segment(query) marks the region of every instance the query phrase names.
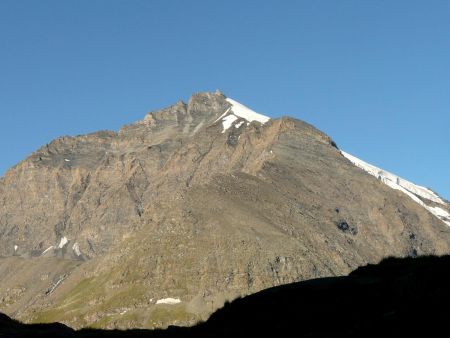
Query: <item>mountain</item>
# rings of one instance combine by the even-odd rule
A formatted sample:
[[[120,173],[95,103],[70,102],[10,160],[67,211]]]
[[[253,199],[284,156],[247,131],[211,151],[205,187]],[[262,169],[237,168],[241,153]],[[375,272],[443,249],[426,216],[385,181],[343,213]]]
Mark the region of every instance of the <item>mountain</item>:
[[[46,337],[114,337],[118,338],[133,337],[197,337],[282,337],[287,336],[308,337],[416,337],[439,336],[448,329],[446,319],[450,315],[450,311],[447,305],[450,300],[450,256],[395,259],[391,258],[384,260],[379,265],[371,265],[359,268],[348,276],[316,279],[274,287],[234,301],[226,305],[215,313],[205,322],[189,328],[171,327],[167,330],[130,330],[126,331],[86,329],[75,331],[61,324],[24,325],[0,315],[0,335],[5,338]]]
[[[345,275],[359,266],[378,262],[389,255],[398,257],[450,254],[449,204],[434,193],[367,164],[339,150],[331,138],[307,123],[287,117],[272,119],[257,113],[220,93],[197,93],[188,100],[146,115],[143,120],[123,127],[117,132],[105,131],[73,137],[61,137],[44,146],[7,172],[0,184],[0,311],[26,322],[60,322],[75,328],[90,326],[103,328],[160,327],[191,324],[205,319],[227,301],[274,286],[315,278]]]

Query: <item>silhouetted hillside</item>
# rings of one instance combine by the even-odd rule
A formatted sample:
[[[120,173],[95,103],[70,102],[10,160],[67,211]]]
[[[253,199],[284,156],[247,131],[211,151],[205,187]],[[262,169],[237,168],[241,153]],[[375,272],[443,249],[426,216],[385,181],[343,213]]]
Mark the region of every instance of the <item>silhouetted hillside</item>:
[[[236,300],[213,314],[208,321],[191,328],[171,327],[167,330],[142,330],[120,331],[88,330],[74,331],[61,324],[39,325],[24,325],[0,315],[0,337],[169,337],[284,337],[289,336],[308,337],[431,337],[447,329],[447,320],[450,315],[450,256],[395,259],[389,258],[377,265],[370,265],[356,270],[346,277],[323,278],[271,288],[241,299]]]

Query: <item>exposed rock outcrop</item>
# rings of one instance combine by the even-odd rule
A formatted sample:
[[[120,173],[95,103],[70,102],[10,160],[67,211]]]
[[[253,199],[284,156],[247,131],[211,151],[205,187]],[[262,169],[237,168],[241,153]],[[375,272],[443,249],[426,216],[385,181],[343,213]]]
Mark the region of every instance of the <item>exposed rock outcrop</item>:
[[[450,235],[448,226],[402,192],[392,189],[356,166],[343,156],[329,137],[309,124],[287,117],[268,121],[252,115],[219,93],[203,93],[192,96],[188,103],[179,102],[171,107],[147,115],[143,120],[124,127],[118,132],[101,132],[75,137],[62,137],[43,147],[8,172],[0,181],[0,282],[0,310],[21,320],[38,322],[59,321],[76,328],[91,325],[102,327],[154,327],[172,324],[190,324],[205,318],[226,301],[273,286],[313,278],[346,274],[360,265],[377,262],[388,256],[409,256],[450,253]],[[157,303],[165,298],[181,300],[173,304]]]

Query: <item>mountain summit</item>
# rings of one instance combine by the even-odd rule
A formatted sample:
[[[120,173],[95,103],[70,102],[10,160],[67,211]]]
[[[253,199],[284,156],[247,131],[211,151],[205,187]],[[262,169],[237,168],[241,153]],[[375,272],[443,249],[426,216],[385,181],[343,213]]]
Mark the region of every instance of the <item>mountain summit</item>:
[[[273,286],[313,278],[346,274],[359,266],[378,262],[389,255],[398,257],[450,253],[450,205],[434,193],[375,167],[339,150],[329,137],[307,123],[287,117],[272,120],[219,93],[196,93],[189,100],[146,115],[143,120],[123,127],[117,132],[103,131],[75,137],[61,137],[44,146],[6,173],[0,182],[0,305],[2,312],[26,322],[62,322],[73,327],[97,326],[105,328],[150,327],[191,324],[206,318],[226,301]]]

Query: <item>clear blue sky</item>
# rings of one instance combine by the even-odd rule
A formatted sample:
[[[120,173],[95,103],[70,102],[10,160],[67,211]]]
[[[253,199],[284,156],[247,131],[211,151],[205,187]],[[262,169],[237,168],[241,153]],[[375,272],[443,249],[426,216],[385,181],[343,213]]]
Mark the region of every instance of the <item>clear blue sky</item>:
[[[227,95],[262,113],[274,117],[289,115],[307,121],[330,135],[341,148],[367,161],[422,185],[429,186],[450,200],[450,0],[332,0],[288,1],[124,0],[29,0],[0,0],[0,175],[40,146],[61,135],[75,135],[102,129],[116,130],[122,125],[140,119],[148,112],[187,98],[194,92],[221,90]]]

